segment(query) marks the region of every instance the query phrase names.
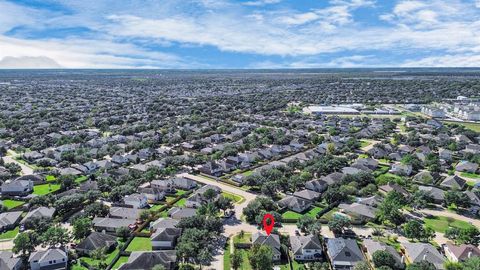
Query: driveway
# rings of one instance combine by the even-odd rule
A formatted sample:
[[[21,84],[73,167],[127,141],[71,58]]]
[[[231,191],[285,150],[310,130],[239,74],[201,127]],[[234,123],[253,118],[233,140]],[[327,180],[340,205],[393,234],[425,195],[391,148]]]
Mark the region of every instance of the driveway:
[[[3,157],[4,162],[7,163],[14,163],[18,164],[21,168],[21,174],[24,175],[29,175],[33,174],[33,170],[32,168],[21,163],[14,159],[14,157],[21,156],[15,152],[11,150],[9,150],[8,153],[8,155]]]

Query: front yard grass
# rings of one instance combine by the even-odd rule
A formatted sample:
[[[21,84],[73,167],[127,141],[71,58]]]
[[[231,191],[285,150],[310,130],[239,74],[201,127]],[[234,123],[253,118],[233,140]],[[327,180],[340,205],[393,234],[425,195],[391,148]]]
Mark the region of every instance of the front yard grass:
[[[43,185],[38,185],[34,186],[34,189],[33,194],[40,195],[38,196],[44,195],[55,192],[61,188],[60,184],[41,184]]]
[[[122,264],[127,262],[129,257],[127,256],[120,256],[119,258],[112,268],[113,269],[118,269]]]
[[[16,237],[19,232],[19,227],[17,226],[12,230],[6,231],[0,234],[0,240],[13,239]]]
[[[222,191],[222,195],[226,198],[232,199],[234,202],[235,203],[239,204],[240,203],[246,200],[245,199],[243,196],[242,196],[228,192],[224,191]]]
[[[135,237],[128,246],[126,250],[127,251],[133,252],[134,251],[151,251],[152,249],[152,244],[150,238],[142,237]]]
[[[244,233],[242,238],[240,235],[240,234],[235,235],[233,239],[234,244],[242,243],[251,243],[251,238],[252,234],[250,233]]]
[[[52,182],[56,181],[56,177],[53,175],[47,175],[45,178],[46,182]]]
[[[183,198],[181,199],[174,204],[176,206],[181,207],[185,206],[186,200],[187,199]]]
[[[22,205],[26,203],[23,201],[19,201],[7,199],[8,200],[3,200],[3,205],[9,209],[9,210],[11,209]]]
[[[424,221],[426,226],[429,227],[438,232],[443,233],[450,227],[454,227],[462,229],[473,227],[474,226],[465,221],[459,220],[453,218],[441,216],[436,216],[429,218],[425,218]]]
[[[119,252],[119,250],[117,248],[107,255],[105,262],[108,264],[110,264],[117,255]],[[82,257],[79,259],[86,263],[90,265],[91,266],[96,266],[99,262],[99,260],[96,260],[89,257]]]

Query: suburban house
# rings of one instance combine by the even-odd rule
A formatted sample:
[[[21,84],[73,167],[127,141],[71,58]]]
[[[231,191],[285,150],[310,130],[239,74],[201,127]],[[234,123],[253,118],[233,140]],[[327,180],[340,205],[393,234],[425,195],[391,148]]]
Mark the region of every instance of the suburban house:
[[[5,212],[0,214],[0,231],[5,231],[10,230],[16,227],[21,217],[22,213],[22,211],[17,211],[13,212]]]
[[[127,195],[124,198],[124,203],[127,205],[131,205],[132,207],[140,209],[140,208],[144,208],[148,206],[148,200],[146,195],[145,194],[133,193],[135,194]]]
[[[479,166],[477,163],[475,163],[468,161],[461,161],[456,165],[455,169],[456,171],[463,172],[475,173],[477,170]]]
[[[318,192],[312,191],[314,190],[303,189],[303,190],[296,191],[293,195],[300,198],[307,200],[314,201],[318,200],[320,198],[321,194]]]
[[[266,245],[271,247],[273,254],[273,260],[278,262],[281,258],[281,245],[279,235],[271,233],[272,234],[268,235],[262,231],[261,231],[254,233],[252,236],[252,244],[255,245],[255,244],[262,245]]]
[[[455,262],[459,262],[464,261],[474,256],[476,257],[480,257],[480,250],[478,247],[471,245],[461,244],[463,245],[455,245],[449,242],[444,246],[444,250],[445,254],[449,261]]]
[[[306,236],[290,236],[291,249],[294,256],[295,260],[303,261],[307,261],[320,260],[322,253],[322,246],[320,242],[319,237],[315,235],[308,235]]]
[[[278,200],[278,204],[281,208],[285,208],[292,211],[299,213],[301,213],[305,211],[311,207],[312,203],[311,201],[301,198],[294,196],[287,196],[279,201]]]
[[[157,265],[161,265],[167,270],[173,270],[176,268],[176,264],[177,258],[175,250],[165,250],[161,251],[135,251],[131,253],[129,257],[127,262],[121,265],[117,270],[130,270],[147,269],[151,269]]]
[[[409,263],[413,263],[423,261],[427,261],[433,264],[437,269],[441,270],[445,269],[444,267],[445,257],[441,254],[438,251],[435,247],[430,244],[426,243],[404,243],[403,245],[405,249],[405,254],[407,259]]]
[[[141,187],[143,188],[139,188],[138,191],[139,193],[146,196],[149,203],[150,202],[155,202],[160,201],[164,199],[166,194],[165,193],[164,191],[158,188],[154,188],[150,187],[151,188],[145,187]]]
[[[51,248],[53,249],[49,249],[41,251],[36,251],[30,255],[29,260],[31,270],[49,270],[53,269],[57,270],[63,270],[67,269],[68,263],[68,257],[66,252],[61,249]]]
[[[365,223],[371,221],[376,218],[376,213],[377,209],[371,206],[359,203],[345,204],[344,205],[343,203],[338,206],[341,210],[344,213],[348,214],[350,217],[358,222]]]
[[[428,192],[432,196],[435,203],[440,204],[444,202],[445,200],[445,192],[441,189],[435,187],[427,186],[418,186],[419,190],[422,190]]]
[[[116,229],[120,228],[121,227],[125,227],[130,228],[135,227],[136,221],[137,220],[131,219],[121,219],[115,218],[99,217],[95,217],[92,222],[95,230],[101,232],[116,233]]]
[[[96,232],[91,232],[83,241],[79,243],[76,247],[77,252],[81,254],[89,254],[93,251],[101,248],[105,248],[107,252],[108,251],[112,251],[117,245],[117,237],[109,234]]]
[[[153,232],[154,232],[159,229],[164,228],[175,228],[179,221],[175,219],[169,218],[160,218],[155,221],[150,223],[150,231]]]
[[[466,180],[456,175],[452,175],[445,178],[440,185],[440,186],[451,189],[461,190],[465,188],[467,182],[466,181]]]
[[[379,187],[379,191],[384,194],[386,194],[390,192],[395,191],[401,194],[406,197],[410,196],[409,195],[408,191],[407,191],[401,186],[395,183],[388,183],[388,184],[380,186]]]
[[[200,206],[205,202],[207,201],[207,200],[204,195],[207,190],[213,190],[215,195],[215,197],[211,199],[213,200],[221,193],[221,189],[215,186],[210,185],[207,185],[203,186],[199,189],[191,196],[186,200],[185,205],[187,207],[192,208],[196,208]]]
[[[11,251],[0,251],[0,269],[5,270],[20,270],[22,267],[22,261],[20,257],[19,256],[15,256]]]
[[[391,173],[403,176],[409,176],[411,175],[413,170],[412,165],[409,164],[395,163],[392,166],[392,168],[390,170]]]
[[[353,270],[356,264],[365,260],[362,252],[354,239],[338,238],[327,238],[326,241],[327,250],[327,254],[334,270]]]
[[[153,250],[170,249],[174,249],[178,237],[180,237],[182,230],[181,228],[159,228],[150,237],[152,245]]]
[[[109,209],[109,217],[113,218],[130,219],[134,220],[139,218],[140,214],[144,210],[136,208],[120,207],[116,207],[114,206]]]
[[[23,224],[24,224],[29,220],[33,218],[39,218],[52,219],[54,215],[56,210],[57,209],[53,208],[44,207],[43,206],[29,211],[26,216],[22,219],[20,223]]]
[[[393,247],[381,242],[370,239],[365,239],[363,242],[364,247],[365,245],[367,255],[370,260],[374,259],[373,258],[373,254],[377,251],[385,251],[389,253],[393,256],[396,265],[398,269],[403,269],[404,263],[402,256],[396,251]]]
[[[306,189],[321,193],[321,192],[325,191],[328,186],[327,182],[324,181],[319,179],[315,179],[317,180],[311,180],[305,183],[305,187]]]
[[[2,195],[19,196],[25,196],[33,192],[33,181],[29,180],[16,180],[9,182],[7,181],[0,186],[2,187],[0,187]]]
[[[191,217],[196,215],[196,209],[192,208],[186,208],[172,207],[168,212],[168,216],[174,219],[179,220],[186,217]]]

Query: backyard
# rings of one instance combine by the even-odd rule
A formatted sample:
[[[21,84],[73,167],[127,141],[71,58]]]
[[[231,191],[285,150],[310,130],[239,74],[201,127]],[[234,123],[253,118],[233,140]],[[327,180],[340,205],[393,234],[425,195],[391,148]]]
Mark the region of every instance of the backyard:
[[[41,184],[43,185],[38,185],[34,186],[34,189],[33,194],[39,195],[40,196],[55,192],[56,191],[58,191],[61,187],[61,185],[59,184]]]
[[[135,237],[128,246],[126,250],[127,251],[133,252],[134,251],[151,251],[152,249],[152,244],[150,238],[142,237]]]
[[[319,207],[315,206],[317,207],[314,207],[307,212],[302,214],[291,211],[287,211],[282,214],[282,218],[284,219],[291,220],[297,220],[303,216],[306,215],[316,218],[318,213],[322,211],[323,209]]]
[[[8,208],[9,210],[11,209],[19,206],[25,204],[25,202],[21,201],[19,201],[7,199],[8,200],[3,200],[2,202],[4,206]]]

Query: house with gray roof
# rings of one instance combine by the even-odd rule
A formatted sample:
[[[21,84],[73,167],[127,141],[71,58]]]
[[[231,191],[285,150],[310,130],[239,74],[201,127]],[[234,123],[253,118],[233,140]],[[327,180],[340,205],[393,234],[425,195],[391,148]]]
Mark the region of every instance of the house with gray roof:
[[[0,188],[1,192],[2,195],[17,196],[25,196],[33,192],[33,181],[29,180],[13,180],[15,181],[8,182],[8,181],[3,183]]]
[[[441,189],[435,187],[427,186],[418,186],[419,190],[422,190],[428,192],[433,198],[435,203],[440,204],[444,202],[445,200],[445,191]]]
[[[313,234],[305,236],[290,236],[290,244],[292,252],[294,256],[295,260],[302,261],[311,261],[320,260],[322,256],[322,246],[320,242],[319,237]]]
[[[66,252],[61,249],[54,248],[41,251],[37,251],[31,254],[28,261],[30,265],[31,270],[51,270],[53,269],[58,270],[62,270],[67,269],[68,263],[68,257]]]
[[[22,267],[22,261],[20,257],[16,256],[15,255],[15,254],[10,251],[0,251],[0,269],[5,270],[20,270]]]
[[[179,238],[182,232],[182,228],[158,228],[150,237],[151,241],[153,250],[165,250],[174,249],[176,244],[177,239]]]
[[[53,208],[44,207],[43,206],[29,211],[25,217],[21,220],[20,224],[24,224],[25,223],[29,220],[33,218],[39,218],[52,219],[54,215],[56,210],[57,209]]]
[[[403,176],[409,176],[412,174],[413,170],[412,165],[408,164],[396,163],[394,163],[389,171],[391,173]]]
[[[320,193],[326,190],[328,186],[327,182],[323,180],[317,179],[315,180],[311,180],[305,183],[305,188],[312,191]]]
[[[301,213],[305,211],[311,207],[312,203],[310,200],[308,200],[294,196],[286,196],[286,197],[278,201],[278,205],[282,208],[283,208],[299,213]]]
[[[150,223],[150,231],[154,232],[159,229],[162,228],[176,228],[177,225],[179,221],[175,219],[169,218],[160,218]]]
[[[21,217],[22,213],[22,211],[17,211],[13,212],[5,212],[0,214],[0,231],[5,231],[10,230],[16,227]]]
[[[364,256],[357,243],[354,239],[338,238],[326,238],[327,254],[334,270],[353,270],[356,264],[365,260]]]
[[[172,207],[168,212],[168,216],[174,219],[179,220],[183,218],[195,216],[196,214],[196,209],[192,208],[186,208]]]
[[[145,194],[135,193],[134,194],[126,195],[125,196],[123,199],[125,204],[128,205],[132,206],[134,208],[144,208],[148,206],[148,200],[146,195]]]
[[[278,262],[281,258],[281,245],[279,235],[271,233],[272,234],[268,235],[264,232],[260,231],[255,233],[252,236],[252,244],[255,245],[265,245],[269,246],[272,250],[273,254],[273,260]]]
[[[451,189],[461,190],[465,188],[467,182],[466,181],[466,180],[456,175],[452,175],[445,178],[440,185],[440,186]]]
[[[130,228],[134,227],[136,223],[136,219],[123,219],[104,217],[95,217],[92,222],[95,230],[101,232],[116,233],[116,229],[120,228],[121,227],[126,227]]]
[[[448,259],[453,262],[461,262],[469,259],[473,257],[480,257],[480,249],[477,247],[473,245],[469,244],[455,245],[451,242],[447,242],[447,243],[444,247],[445,254]]]
[[[373,207],[363,204],[360,203],[344,204],[343,203],[338,206],[342,211],[344,213],[348,215],[354,219],[361,222],[366,222],[371,221],[376,218],[376,213],[377,209]]]
[[[177,258],[175,250],[164,250],[162,251],[135,251],[131,253],[129,257],[127,262],[121,265],[117,270],[128,270],[151,269],[157,265],[161,265],[167,270],[173,270],[176,268],[176,264]]]
[[[140,215],[143,210],[141,209],[136,208],[120,207],[119,207],[114,206],[109,209],[109,217],[115,218],[128,219],[138,219]]]
[[[414,263],[423,261],[427,261],[433,264],[437,270],[441,270],[445,269],[444,266],[445,258],[435,247],[430,244],[426,243],[404,243],[403,245],[405,249],[405,254],[407,259],[409,263]]]
[[[75,248],[79,254],[89,254],[93,251],[101,248],[105,248],[107,252],[108,251],[112,251],[117,245],[117,237],[109,234],[97,232],[92,232],[81,242]]]
[[[319,199],[321,195],[320,193],[311,190],[305,189],[294,192],[293,195],[295,196],[306,200],[315,201]]]
[[[455,170],[460,172],[464,172],[475,173],[477,170],[479,166],[477,163],[475,163],[468,161],[461,161],[455,166]]]

